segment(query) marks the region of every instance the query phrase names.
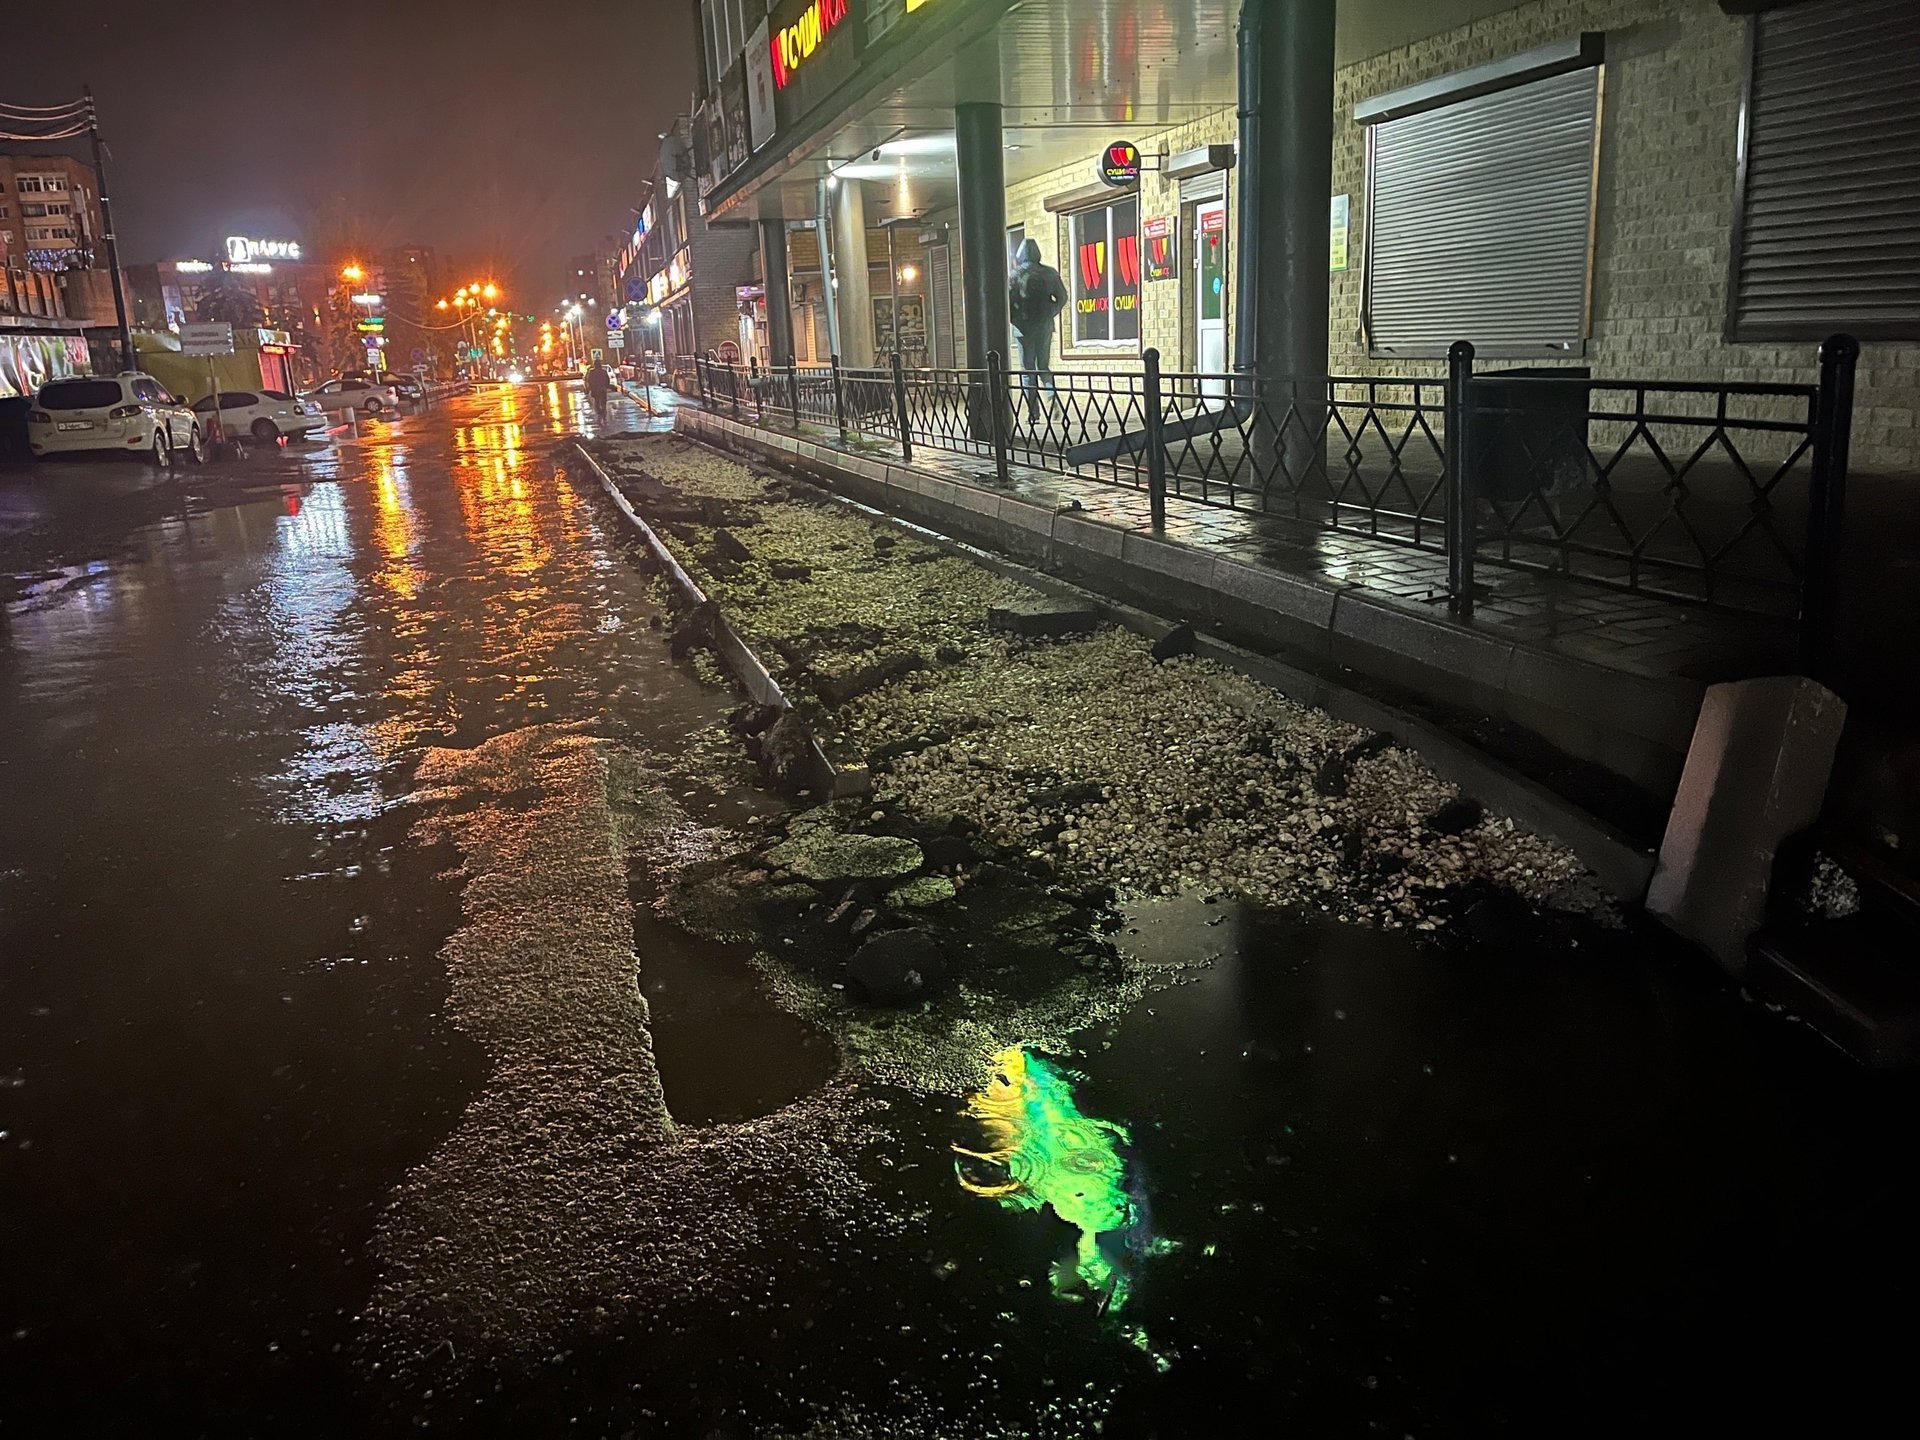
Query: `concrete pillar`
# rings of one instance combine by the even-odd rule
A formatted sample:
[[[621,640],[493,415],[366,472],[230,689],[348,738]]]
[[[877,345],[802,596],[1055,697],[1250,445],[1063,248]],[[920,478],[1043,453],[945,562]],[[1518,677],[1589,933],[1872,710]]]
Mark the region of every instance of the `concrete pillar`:
[[[1008,344],[1008,288],[1002,108],[998,102],[976,101],[955,105],[956,162],[965,326],[965,366],[984,368],[988,351],[999,350],[1005,356]]]
[[[837,283],[835,306],[839,322],[842,364],[854,368],[868,368],[874,364],[874,333],[869,278],[864,196],[861,181],[842,180],[833,189],[832,275],[827,284]]]
[[[1252,206],[1259,280],[1255,341],[1257,370],[1270,386],[1277,380],[1294,381],[1307,419],[1306,405],[1324,405],[1328,367],[1329,323],[1329,218],[1333,108],[1335,0],[1246,0],[1261,7],[1258,63],[1260,91],[1259,144],[1253,170],[1243,178],[1242,204]]]
[[[759,220],[762,268],[768,327],[768,354],[772,367],[784,367],[793,362],[795,356],[790,295],[786,221],[777,218]]]

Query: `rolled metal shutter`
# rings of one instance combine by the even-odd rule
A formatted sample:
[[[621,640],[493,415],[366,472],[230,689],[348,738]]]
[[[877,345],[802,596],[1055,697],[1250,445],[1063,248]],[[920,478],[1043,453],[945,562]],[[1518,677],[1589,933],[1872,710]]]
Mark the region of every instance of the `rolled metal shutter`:
[[[1873,338],[1920,338],[1920,42],[1915,39],[1920,16],[1911,0],[1823,0],[1754,16],[1752,83],[1748,98],[1729,334],[1735,340],[1816,338],[1838,329]]]
[[[950,249],[945,243],[927,247],[929,303],[933,349],[931,363],[936,367],[952,368],[956,363],[956,356],[951,255]]]
[[[1587,66],[1371,126],[1366,321],[1370,345],[1381,356],[1442,355],[1455,340],[1470,340],[1483,355],[1544,357],[1582,354],[1587,338],[1600,70]]]

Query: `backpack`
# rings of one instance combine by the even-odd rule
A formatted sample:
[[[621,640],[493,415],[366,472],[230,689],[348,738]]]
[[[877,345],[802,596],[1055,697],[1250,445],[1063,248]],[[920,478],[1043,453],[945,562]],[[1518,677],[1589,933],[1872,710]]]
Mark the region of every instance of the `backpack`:
[[[1047,303],[1044,288],[1036,290],[1035,281],[1044,285],[1036,267],[1028,266],[1016,271],[1010,282],[1009,317],[1014,328],[1021,330],[1034,328],[1047,322],[1051,317],[1044,313]]]

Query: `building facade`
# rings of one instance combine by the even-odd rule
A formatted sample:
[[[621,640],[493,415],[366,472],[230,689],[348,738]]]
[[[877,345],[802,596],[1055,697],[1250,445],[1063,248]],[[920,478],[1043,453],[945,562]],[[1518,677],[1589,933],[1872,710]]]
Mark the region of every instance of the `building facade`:
[[[98,179],[89,164],[65,155],[23,155],[0,153],[0,314],[73,318],[96,327],[115,323],[111,276],[103,246],[104,223],[100,212]]]
[[[681,116],[663,139],[650,184],[650,197],[638,214],[631,237],[611,264],[615,297],[624,311],[628,363],[639,363],[649,349],[678,381],[690,385],[695,358],[728,354],[744,359],[754,346],[753,293],[759,285],[755,233],[750,225],[709,226],[699,208],[687,119]]]
[[[1920,204],[1909,180],[1920,148],[1920,58],[1885,0],[1437,0],[1415,8],[1381,0],[1284,5],[1254,0],[1273,43],[1300,49],[1323,20],[1329,34],[1285,85],[1267,84],[1264,174],[1250,174],[1239,156],[1238,0],[703,0],[700,99],[694,125],[702,207],[710,221],[758,221],[765,254],[778,253],[803,290],[795,232],[825,237],[839,351],[866,364],[889,350],[874,232],[927,243],[917,265],[928,331],[951,336],[955,360],[979,365],[987,349],[1014,353],[1002,311],[1008,254],[1023,239],[1036,240],[1071,292],[1053,359],[1060,369],[1138,367],[1148,347],[1167,368],[1223,376],[1234,368],[1243,317],[1260,312],[1261,295],[1240,296],[1240,247],[1261,250],[1267,319],[1254,339],[1285,332],[1318,351],[1323,374],[1439,376],[1447,345],[1464,338],[1491,363],[1586,367],[1596,376],[1709,381],[1808,381],[1819,340],[1846,330],[1862,339],[1853,446],[1856,467],[1920,468]],[[1288,267],[1325,244],[1325,280]],[[1324,296],[1325,346],[1298,320]],[[1249,185],[1266,185],[1259,216],[1241,214]],[[1300,222],[1324,206],[1324,243]]]

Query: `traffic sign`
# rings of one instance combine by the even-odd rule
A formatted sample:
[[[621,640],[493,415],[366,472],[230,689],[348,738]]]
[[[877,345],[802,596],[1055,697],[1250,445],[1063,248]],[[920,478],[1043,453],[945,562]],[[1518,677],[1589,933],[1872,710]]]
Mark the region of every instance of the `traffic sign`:
[[[205,356],[230,355],[234,353],[233,326],[228,322],[185,323],[180,330],[181,353],[188,355]]]
[[[624,350],[624,333],[616,330],[608,332],[607,343],[612,350]]]

